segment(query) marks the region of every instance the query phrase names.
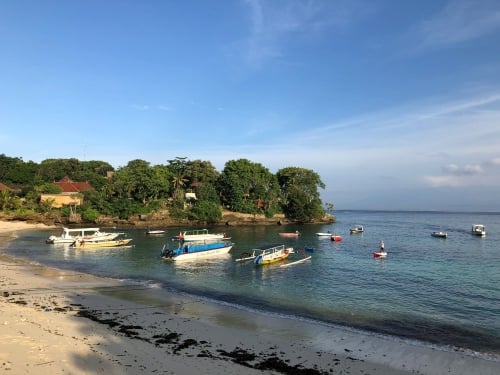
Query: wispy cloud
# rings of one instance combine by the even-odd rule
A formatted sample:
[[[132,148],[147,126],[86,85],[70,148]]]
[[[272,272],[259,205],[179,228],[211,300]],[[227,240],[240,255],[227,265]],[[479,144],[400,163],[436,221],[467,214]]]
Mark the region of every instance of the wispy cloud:
[[[164,105],[141,105],[133,104],[135,105],[131,105],[131,108],[138,111],[148,111],[152,110],[163,111],[169,111],[173,110],[172,107],[171,107]]]
[[[495,31],[500,28],[500,3],[496,0],[457,0],[448,2],[443,9],[430,18],[422,22],[416,29],[420,39],[420,48],[430,48],[457,44],[481,37]]]
[[[253,67],[259,67],[269,61],[281,59],[285,56],[289,43],[295,43],[299,40],[306,40],[308,35],[314,35],[332,27],[342,28],[349,24],[353,18],[361,13],[356,11],[358,7],[356,1],[333,1],[327,0],[305,1],[299,0],[278,0],[274,1],[252,0],[246,0],[250,10],[249,14],[251,27],[247,39],[238,45],[243,48],[246,62]]]

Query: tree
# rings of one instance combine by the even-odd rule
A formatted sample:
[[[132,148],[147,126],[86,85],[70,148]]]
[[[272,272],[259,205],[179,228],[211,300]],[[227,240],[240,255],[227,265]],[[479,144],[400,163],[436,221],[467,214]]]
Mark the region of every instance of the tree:
[[[248,213],[256,213],[271,206],[278,201],[279,195],[279,186],[276,177],[269,170],[258,163],[254,163],[246,159],[240,159],[227,162],[219,178],[218,184],[221,196],[222,203],[233,211]],[[258,202],[265,202],[265,205],[258,205]]]
[[[297,167],[289,167],[278,170],[277,177],[282,194],[284,198],[282,202],[282,209],[288,219],[304,222],[310,222],[316,219],[321,219],[325,213],[323,209],[318,188],[325,188],[324,184],[317,173],[311,170]]]

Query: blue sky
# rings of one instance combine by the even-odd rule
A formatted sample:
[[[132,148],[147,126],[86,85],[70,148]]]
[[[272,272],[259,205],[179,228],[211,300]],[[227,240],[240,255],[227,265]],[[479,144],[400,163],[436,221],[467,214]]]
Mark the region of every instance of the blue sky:
[[[178,156],[211,161],[220,172],[227,161],[244,158],[266,166],[272,172],[291,165],[317,171],[327,188],[321,191],[323,202],[334,204],[337,209],[383,209],[500,211],[500,1],[488,0],[423,1],[335,0],[117,1],[16,0],[0,2],[0,153],[38,162],[48,158],[72,158],[107,161],[117,168],[137,158],[161,165]]]

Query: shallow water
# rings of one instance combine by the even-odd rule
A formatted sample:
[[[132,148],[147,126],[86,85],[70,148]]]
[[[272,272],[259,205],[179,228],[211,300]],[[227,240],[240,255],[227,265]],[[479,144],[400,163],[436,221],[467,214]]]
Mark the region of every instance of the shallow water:
[[[227,256],[209,260],[183,263],[165,262],[158,257],[165,242],[174,245],[170,238],[179,232],[178,228],[168,228],[166,234],[161,236],[146,235],[145,230],[124,230],[136,246],[126,249],[83,250],[45,244],[45,239],[58,231],[38,231],[26,232],[6,249],[8,253],[51,266],[82,271],[102,276],[136,281],[143,285],[188,293],[244,307],[305,318],[442,345],[449,345],[500,356],[500,235],[500,214],[414,212],[336,211],[337,222],[331,225],[217,227],[209,229],[214,232],[226,231],[236,244]],[[251,263],[234,262],[241,254],[261,245],[280,242],[301,250],[308,245],[315,248],[310,261],[284,268],[274,265],[256,267]],[[472,236],[470,230],[473,223],[485,224],[488,234],[483,238]],[[374,259],[372,255],[383,238],[388,255],[387,259]],[[315,232],[328,232],[343,235],[343,242],[333,242],[328,238],[316,237]],[[297,229],[302,233],[298,239],[281,238],[278,233]],[[349,228],[357,224],[365,225],[365,233],[349,235]],[[448,239],[432,238],[431,232],[440,229],[448,232]]]

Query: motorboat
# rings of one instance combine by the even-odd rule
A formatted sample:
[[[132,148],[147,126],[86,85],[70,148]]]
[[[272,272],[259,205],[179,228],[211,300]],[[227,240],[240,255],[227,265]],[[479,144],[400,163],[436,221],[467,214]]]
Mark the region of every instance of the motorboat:
[[[376,258],[386,258],[387,256],[387,252],[384,250],[379,251],[373,252],[373,257]]]
[[[363,233],[364,231],[364,227],[362,225],[359,225],[355,226],[351,228],[350,229],[350,234],[356,234]]]
[[[235,244],[226,240],[219,240],[215,241],[211,240],[205,240],[203,241],[190,241],[181,243],[179,247],[174,249],[169,249],[169,244],[165,244],[162,249],[161,255],[163,259],[176,261],[183,260],[190,260],[202,258],[205,258],[227,254]]]
[[[338,242],[342,241],[342,237],[343,236],[339,235],[333,234],[335,235],[331,235],[331,241]]]
[[[318,232],[317,231],[316,236],[321,237],[330,237],[332,235],[330,231],[326,232]]]
[[[63,227],[62,234],[58,236],[52,235],[46,239],[46,243],[51,244],[71,244],[78,240],[113,240],[123,233],[117,232],[101,232],[99,228],[92,227],[84,228],[71,228]]]
[[[161,230],[157,229],[157,230],[152,229],[148,229],[146,232],[146,234],[151,235],[155,235],[164,234],[165,232],[165,230]]]
[[[484,225],[480,224],[473,224],[472,227],[471,231],[473,235],[480,236],[485,236],[486,234],[486,230]]]
[[[209,233],[208,229],[195,229],[183,231],[174,237],[174,239],[182,241],[194,241],[215,240],[220,240],[229,239],[225,233]]]
[[[439,238],[446,238],[448,237],[448,233],[444,231],[433,231],[431,234],[431,236]]]

